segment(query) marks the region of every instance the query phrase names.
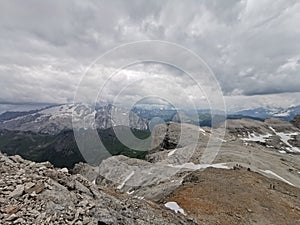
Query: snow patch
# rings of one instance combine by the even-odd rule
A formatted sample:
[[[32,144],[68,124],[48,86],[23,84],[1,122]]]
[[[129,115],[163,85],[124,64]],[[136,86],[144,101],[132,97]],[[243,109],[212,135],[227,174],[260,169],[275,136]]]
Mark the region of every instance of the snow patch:
[[[54,106],[43,110],[39,112],[41,114],[45,114],[53,116],[61,116],[63,114],[72,114],[74,110],[75,106],[74,104],[68,104],[64,105]]]
[[[134,171],[132,171],[125,179],[117,188],[118,189],[122,189],[128,180],[134,175]]]
[[[36,113],[32,113],[34,114],[22,115],[24,116],[19,116],[15,118],[8,120],[3,121],[4,124],[7,123],[20,120],[25,118],[29,116],[30,115],[30,116],[34,116],[38,114]]]
[[[267,141],[265,140],[272,136],[271,134],[261,135],[259,134],[257,135],[253,133],[252,134],[248,133],[248,138],[241,138],[241,140],[255,142],[259,142],[264,143]]]
[[[167,202],[165,205],[165,207],[170,209],[176,212],[177,214],[178,212],[184,215],[186,215],[183,209],[175,202]]]
[[[178,149],[175,149],[173,150],[168,153],[168,156],[172,156],[176,151]]]
[[[206,132],[203,128],[199,127],[199,131],[205,133]]]
[[[282,181],[292,186],[296,186],[285,179],[278,175],[272,171],[268,170],[261,170],[262,172],[268,174],[272,175]]]
[[[220,142],[226,143],[227,141],[221,138],[218,138],[218,140],[222,141]]]
[[[130,195],[134,193],[134,189],[133,191],[127,191],[126,193]]]
[[[299,134],[300,133],[294,132],[295,133],[290,133],[276,132],[275,128],[269,127],[276,135],[280,137],[281,141],[289,147],[286,150],[294,152],[300,152],[300,149],[297,147],[292,146],[288,141],[292,139],[292,136],[295,136]]]
[[[279,112],[273,115],[273,116],[282,117],[290,116],[291,111],[289,110],[285,111]]]
[[[280,150],[279,153],[284,154],[288,153],[287,152],[283,150]]]

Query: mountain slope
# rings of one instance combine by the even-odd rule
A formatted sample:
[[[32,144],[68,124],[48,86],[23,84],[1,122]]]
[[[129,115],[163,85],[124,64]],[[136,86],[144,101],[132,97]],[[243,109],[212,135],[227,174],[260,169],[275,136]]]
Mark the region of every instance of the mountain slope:
[[[41,162],[48,161],[57,167],[63,167],[72,168],[76,162],[85,162],[78,148],[74,135],[73,130],[64,130],[57,134],[43,134],[26,131],[18,131],[0,130],[0,152],[10,155],[18,154],[26,159],[37,162]],[[144,146],[144,151],[136,151],[129,148],[120,142],[116,136],[115,131],[111,128],[109,128],[104,130],[100,129],[97,130],[100,138],[102,142],[111,155],[118,155],[120,154],[135,158],[144,158],[148,150],[148,146]],[[148,131],[140,130],[132,130],[134,135],[140,138],[148,137],[150,133]],[[117,127],[113,128],[119,132],[123,132],[123,127],[119,126]]]

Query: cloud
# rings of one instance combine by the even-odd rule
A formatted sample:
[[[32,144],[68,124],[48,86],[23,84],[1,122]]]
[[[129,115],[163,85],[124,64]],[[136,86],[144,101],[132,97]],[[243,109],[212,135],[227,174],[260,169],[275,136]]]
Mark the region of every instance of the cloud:
[[[267,96],[269,105],[276,105],[278,100],[285,98],[292,100],[285,100],[300,105],[300,85],[299,72],[300,32],[297,28],[300,24],[300,2],[295,0],[263,0],[259,1],[251,0],[206,1],[202,0],[176,1],[136,1],[95,1],[60,1],[56,0],[44,2],[33,0],[24,1],[14,0],[2,2],[0,10],[0,100],[16,102],[65,102],[72,101],[78,84],[86,69],[95,59],[111,49],[121,44],[148,39],[174,42],[190,49],[200,56],[213,70],[227,100],[235,107],[233,102],[251,101],[251,105],[261,105],[260,96]],[[188,98],[205,103],[202,93],[179,71],[173,68],[151,65],[140,65],[124,71],[113,81],[105,98],[111,99],[119,92],[124,78],[129,81],[136,76],[146,79],[125,93],[122,99],[129,104],[140,97],[151,93],[151,90],[159,90],[164,95],[175,101],[174,96],[181,102]],[[136,55],[136,52],[125,52],[117,60]],[[94,86],[95,80],[91,79],[86,88],[87,94]],[[112,68],[98,68],[97,73]],[[168,78],[169,84],[165,82],[162,78]],[[108,77],[104,76],[99,78],[104,81]],[[170,50],[170,57],[175,57]],[[154,78],[150,83],[150,75]],[[213,95],[213,91],[205,94]],[[171,85],[174,81],[178,86]]]

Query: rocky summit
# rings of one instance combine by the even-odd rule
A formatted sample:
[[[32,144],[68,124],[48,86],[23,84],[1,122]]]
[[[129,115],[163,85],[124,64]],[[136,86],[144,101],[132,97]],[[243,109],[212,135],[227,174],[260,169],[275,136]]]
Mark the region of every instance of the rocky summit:
[[[162,206],[149,201],[135,198],[126,194],[121,194],[89,182],[86,178],[78,174],[74,175],[69,174],[67,169],[56,169],[49,163],[36,163],[24,160],[18,156],[14,156],[8,157],[0,154],[0,220],[2,225],[15,224],[75,224],[79,225],[88,224],[93,225],[130,224],[196,224],[190,219],[180,214],[178,214]]]

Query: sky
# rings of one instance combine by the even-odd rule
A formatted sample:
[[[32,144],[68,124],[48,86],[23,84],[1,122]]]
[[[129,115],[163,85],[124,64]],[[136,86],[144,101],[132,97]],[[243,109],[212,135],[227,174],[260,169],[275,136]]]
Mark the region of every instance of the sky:
[[[125,1],[111,0],[53,0],[49,1],[29,0],[0,0],[0,102],[29,103],[35,102],[44,103],[72,103],[83,78],[85,86],[82,90],[87,99],[98,98],[99,101],[108,102],[116,99],[124,104],[131,105],[142,99],[155,94],[158,100],[165,100],[185,108],[184,102],[193,102],[200,107],[207,107],[208,99],[214,96],[219,97],[215,88],[219,87],[228,109],[235,110],[263,107],[288,107],[292,105],[300,105],[300,81],[299,77],[300,65],[300,1],[296,0],[187,0],[183,1],[169,0],[129,0]],[[110,62],[100,63],[98,58],[119,46],[144,40],[155,40],[178,45],[191,51],[202,59],[205,63],[200,66],[185,64],[191,71],[198,72],[201,81],[208,66],[216,82],[210,89],[205,89],[211,84],[201,83],[202,89],[197,86],[197,81],[190,79],[188,75],[174,65],[169,65],[156,62],[134,64],[120,70],[115,67],[116,62],[134,60],[141,52],[131,48],[125,48],[121,54],[116,53]],[[161,52],[172,61],[184,62],[188,59],[174,54],[174,49],[168,48],[159,50],[148,47],[147,54],[153,55]],[[99,96],[95,96],[101,89],[106,89]]]

